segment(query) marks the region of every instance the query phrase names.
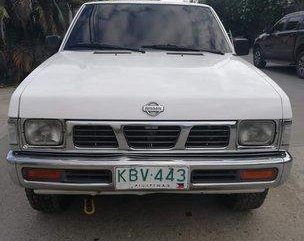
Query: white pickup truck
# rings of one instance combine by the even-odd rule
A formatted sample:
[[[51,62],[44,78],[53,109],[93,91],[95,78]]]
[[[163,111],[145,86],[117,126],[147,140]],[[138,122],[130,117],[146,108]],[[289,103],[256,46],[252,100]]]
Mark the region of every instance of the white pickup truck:
[[[10,150],[7,156],[12,179],[24,188],[29,202],[34,209],[46,212],[62,211],[67,208],[73,194],[85,196],[87,212],[92,211],[92,197],[96,195],[117,194],[178,193],[221,194],[224,203],[237,210],[247,210],[261,207],[270,188],[277,187],[286,181],[293,161],[288,152],[292,115],[290,101],[282,89],[263,73],[239,57],[249,53],[248,40],[237,39],[232,43],[218,17],[212,8],[203,4],[155,1],[106,1],[87,3],[81,7],[63,40],[58,36],[49,36],[47,40],[49,47],[57,48],[56,53],[36,69],[21,83],[12,96],[9,111]]]

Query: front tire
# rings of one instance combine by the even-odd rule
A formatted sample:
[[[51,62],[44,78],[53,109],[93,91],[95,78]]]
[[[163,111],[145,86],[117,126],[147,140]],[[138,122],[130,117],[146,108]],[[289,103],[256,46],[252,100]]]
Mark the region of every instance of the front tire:
[[[304,51],[302,52],[298,55],[297,62],[297,74],[300,78],[304,79]]]
[[[35,194],[33,190],[31,189],[25,189],[26,195],[28,199],[30,206],[34,209],[41,212],[48,213],[57,213],[65,211],[70,206],[71,200],[71,199],[66,196],[62,195],[43,195]]]
[[[268,193],[268,189],[261,193],[250,193],[234,194],[228,195],[225,201],[226,206],[231,209],[237,211],[246,211],[259,208],[262,206],[266,198]]]
[[[254,64],[257,68],[265,68],[267,63],[266,62],[264,56],[260,47],[256,47],[254,50],[253,56],[253,60]]]

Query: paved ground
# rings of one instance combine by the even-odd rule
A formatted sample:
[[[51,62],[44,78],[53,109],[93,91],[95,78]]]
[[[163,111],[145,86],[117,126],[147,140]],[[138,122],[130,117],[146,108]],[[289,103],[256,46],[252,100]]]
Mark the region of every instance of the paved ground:
[[[82,241],[100,241],[137,240],[141,241],[186,240],[200,241],[205,240],[237,241],[250,240],[266,241],[275,240],[293,240],[300,241],[304,240],[304,163],[303,159],[304,149],[304,81],[297,78],[292,68],[272,66],[265,71],[289,94],[292,103],[295,116],[291,151],[295,158],[295,162],[291,177],[286,185],[271,191],[268,199],[261,209],[248,213],[234,213],[223,208],[215,197],[197,196],[172,196],[134,197],[130,196],[116,197],[100,197],[97,201],[97,213],[93,216],[86,216],[82,213],[80,200],[76,200],[71,209],[64,214],[54,215],[44,215],[31,210],[22,190],[10,183],[6,168],[5,157],[7,149],[6,115],[11,89],[0,89],[0,160],[0,205],[0,241],[7,241],[59,241],[65,240]]]

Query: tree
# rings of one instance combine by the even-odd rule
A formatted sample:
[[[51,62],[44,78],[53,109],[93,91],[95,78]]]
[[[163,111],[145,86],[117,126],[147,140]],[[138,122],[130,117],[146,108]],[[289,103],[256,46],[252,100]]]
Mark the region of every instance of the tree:
[[[304,0],[293,0],[292,3],[292,4],[295,8],[296,11],[300,11],[304,10]]]
[[[63,35],[66,31],[70,23],[74,10],[84,1],[78,0],[0,0],[0,83],[18,83],[24,79],[32,70],[51,54],[44,47],[45,36],[49,34],[54,34]]]
[[[281,17],[284,13],[284,10],[290,1],[286,0],[223,0],[205,0],[204,2],[212,6],[216,11],[219,15],[225,26],[227,30],[231,30],[234,36],[242,35],[254,40],[257,35],[262,32],[262,31],[266,26],[271,25]]]

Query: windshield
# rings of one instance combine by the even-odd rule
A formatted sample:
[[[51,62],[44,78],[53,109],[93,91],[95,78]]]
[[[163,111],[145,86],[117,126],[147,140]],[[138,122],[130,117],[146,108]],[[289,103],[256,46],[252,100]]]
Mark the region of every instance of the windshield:
[[[223,53],[232,52],[218,23],[210,9],[202,6],[151,4],[130,4],[120,3],[118,4],[92,4],[86,5],[75,25],[69,37],[65,46],[65,50],[89,49],[119,49],[128,48],[129,50],[136,49],[182,50],[202,50]]]

